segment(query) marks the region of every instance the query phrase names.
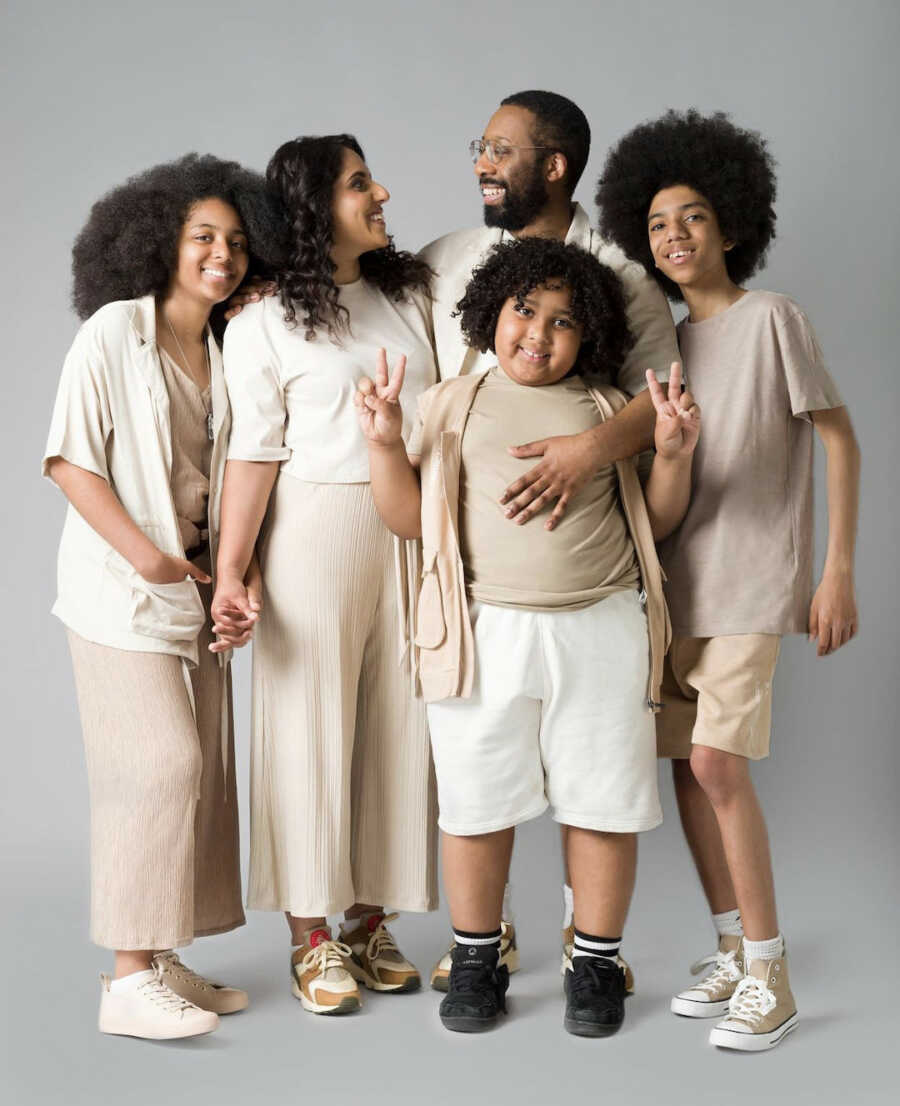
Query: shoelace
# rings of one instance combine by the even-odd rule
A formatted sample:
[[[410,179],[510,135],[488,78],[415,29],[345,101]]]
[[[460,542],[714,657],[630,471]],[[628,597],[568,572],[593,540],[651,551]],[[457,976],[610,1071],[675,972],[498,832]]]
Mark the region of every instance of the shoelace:
[[[502,1000],[497,972],[482,965],[475,965],[470,967],[454,966],[453,979],[453,992],[470,996],[479,996],[493,1003]]]
[[[329,968],[339,968],[345,970],[344,958],[352,956],[352,951],[350,947],[341,942],[333,940],[324,940],[307,952],[300,963],[304,970],[315,968],[324,974]]]
[[[593,993],[600,991],[607,994],[615,990],[615,984],[621,979],[624,994],[624,976],[622,970],[608,962],[604,964],[596,957],[578,957],[573,963],[573,977],[570,983],[570,989],[573,996],[580,996],[583,992]],[[580,960],[584,966],[576,967]]]
[[[173,973],[203,990],[211,989],[221,985],[205,978],[181,962],[179,956],[173,951],[159,954],[154,958],[157,962],[164,962]]]
[[[776,1006],[776,997],[764,981],[752,976],[746,976],[741,979],[730,1001],[728,1018],[743,1021],[753,1027]]]
[[[370,961],[374,960],[383,953],[394,953],[398,959],[403,959],[393,936],[385,927],[388,922],[395,920],[399,917],[399,913],[391,913],[383,917],[369,938],[366,949],[366,956]]]
[[[700,981],[696,985],[696,989],[711,992],[727,982],[739,981],[742,977],[742,972],[736,961],[736,950],[732,950],[725,953],[718,951],[715,955],[704,958],[691,965],[691,973],[697,975],[708,965],[714,965],[713,969]]]
[[[188,1010],[195,1009],[195,1005],[179,996],[160,980],[158,976],[154,977],[139,986],[138,991],[143,993],[156,1005],[171,1013],[183,1013]]]

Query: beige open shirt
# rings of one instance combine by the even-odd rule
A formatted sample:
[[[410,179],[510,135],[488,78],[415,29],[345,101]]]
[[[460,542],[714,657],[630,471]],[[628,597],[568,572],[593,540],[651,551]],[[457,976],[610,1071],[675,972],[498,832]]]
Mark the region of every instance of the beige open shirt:
[[[185,556],[171,492],[172,448],[169,399],[157,351],[155,301],[152,295],[133,300],[113,302],[100,309],[82,325],[65,360],[43,461],[43,474],[47,474],[49,460],[58,456],[107,480],[135,524],[166,554]],[[52,611],[67,626],[87,640],[120,649],[173,654],[192,666],[197,664],[197,635],[206,618],[196,585],[188,580],[163,585],[149,583],[69,505],[58,556],[58,595]],[[220,503],[230,416],[219,349],[210,335],[209,344],[214,442],[210,475],[209,524],[212,562],[214,567]],[[222,664],[230,654],[220,654]]]

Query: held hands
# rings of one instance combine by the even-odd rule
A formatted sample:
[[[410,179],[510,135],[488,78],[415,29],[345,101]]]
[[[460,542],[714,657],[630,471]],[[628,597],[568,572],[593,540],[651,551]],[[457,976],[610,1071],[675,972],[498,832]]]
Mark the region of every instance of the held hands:
[[[211,608],[213,630],[218,639],[207,647],[212,654],[244,646],[251,638],[254,626],[262,608],[262,581],[258,562],[254,556],[243,581],[238,576],[225,576],[219,578]]]
[[[244,305],[253,302],[257,302],[263,298],[274,295],[278,289],[275,281],[267,281],[256,277],[239,287],[226,303],[225,319],[230,320],[240,313]]]
[[[858,631],[858,616],[855,598],[852,573],[831,573],[826,570],[812,600],[809,616],[809,641],[817,640],[817,655],[821,657],[833,653],[852,639]]]
[[[670,369],[667,396],[652,370],[648,369],[645,373],[649,390],[656,412],[654,443],[657,455],[666,460],[685,460],[691,456],[697,443],[700,427],[700,409],[688,390],[682,393],[682,367],[680,362],[673,362]]]
[[[377,352],[374,382],[366,377],[359,381],[354,400],[362,432],[372,446],[392,446],[402,440],[402,430],[403,418],[399,400],[405,374],[406,358],[403,354],[397,360],[393,373],[389,379],[386,350],[382,348]]]

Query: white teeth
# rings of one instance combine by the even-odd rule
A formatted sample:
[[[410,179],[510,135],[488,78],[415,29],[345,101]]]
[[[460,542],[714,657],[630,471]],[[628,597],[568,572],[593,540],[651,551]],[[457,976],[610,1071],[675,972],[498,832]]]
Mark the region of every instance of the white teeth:
[[[532,352],[523,347],[519,347],[520,350],[527,359],[534,361],[544,360],[548,355]]]
[[[212,276],[223,278],[227,278],[229,274],[225,271],[211,268],[207,267],[202,270]]]
[[[682,251],[676,251],[672,252],[668,255],[669,259],[679,259],[683,257],[689,256],[694,250],[684,250]]]
[[[484,197],[494,198],[502,195],[505,190],[501,188],[483,188],[482,191]]]

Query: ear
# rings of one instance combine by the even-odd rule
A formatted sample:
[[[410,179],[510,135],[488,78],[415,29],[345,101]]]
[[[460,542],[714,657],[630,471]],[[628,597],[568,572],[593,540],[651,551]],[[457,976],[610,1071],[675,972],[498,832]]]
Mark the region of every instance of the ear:
[[[545,172],[545,177],[548,182],[558,182],[563,180],[567,171],[567,159],[563,153],[556,151],[547,160],[547,166]]]
[[[723,243],[723,251],[727,252],[733,249],[737,244],[735,241],[729,240],[724,240]]]

